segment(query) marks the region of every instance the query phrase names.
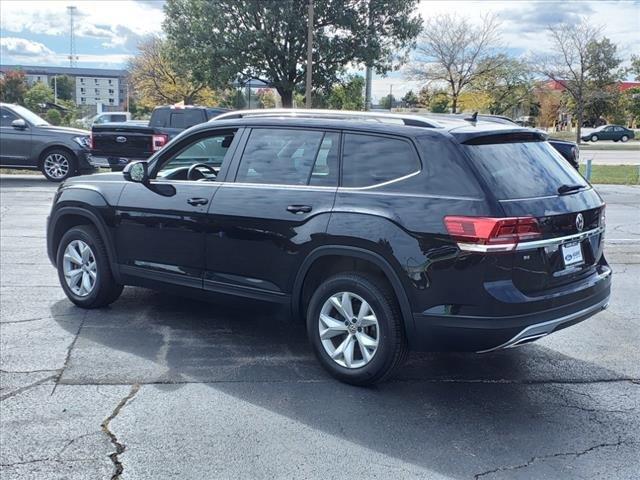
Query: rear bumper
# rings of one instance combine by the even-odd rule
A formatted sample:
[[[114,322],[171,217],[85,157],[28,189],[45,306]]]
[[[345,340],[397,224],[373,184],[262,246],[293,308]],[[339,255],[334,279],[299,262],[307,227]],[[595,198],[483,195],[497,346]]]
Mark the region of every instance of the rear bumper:
[[[580,298],[569,303],[563,303],[561,298],[557,298],[553,301],[554,307],[543,309],[532,304],[529,313],[524,314],[500,316],[490,315],[485,316],[451,315],[432,315],[421,313],[413,315],[415,330],[414,338],[409,338],[412,349],[418,350],[487,352],[512,347],[533,341],[552,333],[585,320],[606,308],[609,302],[611,283],[611,270],[607,268],[596,277]]]

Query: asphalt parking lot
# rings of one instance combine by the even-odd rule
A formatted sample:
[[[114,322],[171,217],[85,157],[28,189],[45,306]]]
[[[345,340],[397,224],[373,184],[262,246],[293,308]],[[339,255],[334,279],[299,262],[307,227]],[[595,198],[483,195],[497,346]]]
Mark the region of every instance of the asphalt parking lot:
[[[1,479],[204,479],[340,478],[501,479],[638,479],[640,471],[640,187],[604,186],[598,188],[607,202],[607,256],[615,271],[611,308],[588,321],[518,349],[488,354],[412,354],[405,368],[390,382],[368,389],[343,385],[329,378],[316,363],[307,344],[304,328],[274,306],[222,298],[217,303],[202,303],[131,287],[108,309],[84,312],[67,301],[45,252],[45,221],[56,186],[37,176],[1,176],[0,181],[0,458]]]

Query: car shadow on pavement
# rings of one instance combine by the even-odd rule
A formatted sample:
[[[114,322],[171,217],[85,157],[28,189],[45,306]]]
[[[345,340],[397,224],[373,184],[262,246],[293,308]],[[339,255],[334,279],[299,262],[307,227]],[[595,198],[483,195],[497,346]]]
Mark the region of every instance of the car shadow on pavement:
[[[423,473],[425,469],[455,478],[467,478],[500,465],[513,465],[514,458],[526,461],[535,456],[576,455],[592,446],[593,438],[606,445],[626,442],[639,426],[627,404],[613,410],[609,382],[621,381],[617,373],[534,344],[512,350],[487,354],[424,353],[411,355],[406,365],[389,382],[370,388],[353,387],[333,380],[317,365],[307,342],[304,326],[273,305],[221,298],[219,302],[207,303],[129,287],[120,299],[107,309],[88,311],[66,368],[59,381],[63,384],[105,383],[122,384],[154,384],[157,389],[172,391],[190,383],[203,383],[212,388],[332,436],[378,452],[382,463],[390,458],[409,463]],[[56,315],[79,311],[65,300],[52,305]],[[68,329],[67,322],[58,323]]]

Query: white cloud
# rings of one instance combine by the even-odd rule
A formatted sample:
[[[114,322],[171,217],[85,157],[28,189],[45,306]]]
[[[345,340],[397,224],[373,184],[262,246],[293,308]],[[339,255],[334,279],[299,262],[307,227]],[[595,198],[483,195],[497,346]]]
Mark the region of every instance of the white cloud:
[[[31,1],[1,0],[0,5],[0,26],[4,31],[17,33],[60,36],[69,34],[69,19],[66,6],[77,6],[75,21],[76,42],[80,51],[83,38],[93,38],[104,39],[103,46],[110,48],[118,47],[133,52],[138,41],[143,36],[154,33],[160,33],[164,14],[158,2],[138,2],[130,0],[92,1],[69,0],[64,2],[50,1]]]
[[[54,55],[54,52],[41,43],[17,37],[4,37],[0,39],[0,56],[4,58],[7,57],[27,59],[32,60],[46,58]]]

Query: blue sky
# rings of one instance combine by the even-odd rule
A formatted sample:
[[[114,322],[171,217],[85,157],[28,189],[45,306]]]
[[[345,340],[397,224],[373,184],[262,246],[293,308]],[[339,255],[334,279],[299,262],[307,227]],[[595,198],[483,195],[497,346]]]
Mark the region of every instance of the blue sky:
[[[128,59],[135,53],[137,43],[147,34],[161,33],[163,0],[44,0],[40,1],[0,0],[0,63],[31,65],[68,65],[69,39],[69,23],[66,8],[70,4],[79,8],[76,20],[76,50],[79,66],[106,68],[125,68]],[[547,25],[575,21],[581,14],[603,27],[603,34],[618,44],[623,58],[627,60],[633,52],[640,55],[640,1],[581,1],[577,0],[551,1],[469,1],[465,0],[447,1],[420,1],[417,11],[425,18],[443,13],[463,15],[475,20],[488,13],[496,13],[501,21],[502,40],[510,54],[516,55],[544,51],[548,46],[545,30]],[[420,86],[405,79],[403,72],[399,70],[383,78],[375,77],[373,88],[374,99],[387,94],[392,84],[394,94],[399,95]]]

